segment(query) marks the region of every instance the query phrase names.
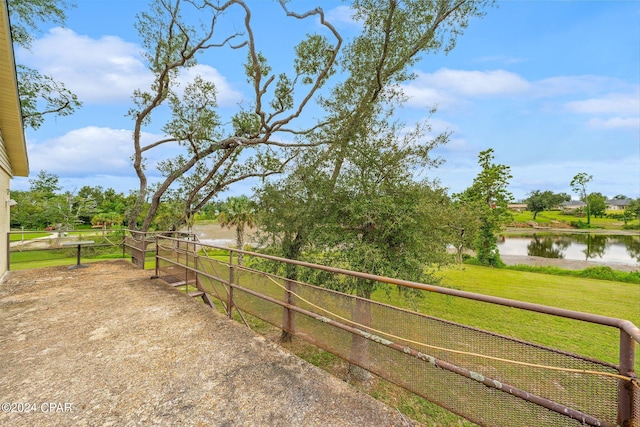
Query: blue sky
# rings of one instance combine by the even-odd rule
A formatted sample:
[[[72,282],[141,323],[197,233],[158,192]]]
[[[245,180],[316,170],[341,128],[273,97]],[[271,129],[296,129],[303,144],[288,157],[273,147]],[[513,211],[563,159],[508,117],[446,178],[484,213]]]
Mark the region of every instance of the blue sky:
[[[436,151],[446,163],[425,173],[428,178],[437,179],[453,193],[466,189],[478,172],[477,157],[480,151],[493,147],[496,162],[510,166],[513,177],[509,187],[517,200],[536,189],[572,193],[569,184],[574,175],[583,171],[594,176],[587,189],[611,197],[620,194],[640,198],[640,1],[500,1],[483,19],[473,19],[451,53],[425,55],[414,69],[417,78],[402,87],[410,98],[401,115],[408,123],[426,118],[429,107],[437,104],[438,110],[430,119],[434,132],[453,131],[450,143]],[[85,103],[75,116],[50,119],[39,130],[26,132],[32,178],[42,169],[58,175],[64,188],[72,191],[86,185],[108,187],[127,193],[138,186],[130,161],[132,120],[125,116],[133,89],[147,87],[150,76],[142,61],[135,14],[147,8],[147,0],[75,0],[77,7],[68,11],[67,28],[44,28],[29,52],[17,48],[16,59],[62,81]],[[314,30],[313,25],[291,25],[281,20],[281,11],[273,1],[257,0],[253,17],[260,42],[275,69],[287,69],[290,49],[281,48],[305,33]],[[216,82],[221,110],[230,114],[248,91],[238,67],[244,54],[227,50],[203,58],[192,74],[198,73]],[[358,30],[358,24],[349,19],[348,2],[318,0],[330,19],[347,38]],[[251,193],[251,182],[232,187],[227,194]],[[14,178],[12,189],[28,190],[28,178]],[[301,10],[317,2],[293,1],[291,8]],[[148,138],[159,137],[160,120],[148,130]]]

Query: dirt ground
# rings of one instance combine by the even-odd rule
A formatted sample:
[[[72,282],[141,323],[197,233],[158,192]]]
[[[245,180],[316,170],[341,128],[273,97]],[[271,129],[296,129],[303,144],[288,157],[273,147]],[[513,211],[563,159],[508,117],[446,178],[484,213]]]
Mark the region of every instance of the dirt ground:
[[[195,426],[405,426],[414,424],[394,410],[289,353],[243,326],[230,320],[158,279],[150,279],[148,271],[138,270],[125,260],[93,263],[86,268],[73,270],[61,267],[10,272],[0,287],[0,398],[2,402],[0,426],[114,425]]]

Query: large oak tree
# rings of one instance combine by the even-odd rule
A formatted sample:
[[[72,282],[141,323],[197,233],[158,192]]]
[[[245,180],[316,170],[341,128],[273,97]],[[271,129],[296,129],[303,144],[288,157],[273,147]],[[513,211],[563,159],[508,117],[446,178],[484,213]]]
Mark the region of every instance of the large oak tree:
[[[294,46],[295,56],[290,73],[274,73],[254,36],[253,19],[249,6],[243,0],[232,0],[224,3],[184,0],[156,0],[148,11],[139,15],[138,29],[142,39],[148,66],[155,77],[150,89],[135,91],[134,106],[129,113],[134,121],[133,143],[134,149],[133,165],[139,180],[138,199],[129,216],[129,226],[135,228],[145,202],[149,200],[149,206],[139,226],[140,230],[148,230],[163,198],[171,188],[178,188],[182,198],[185,222],[218,193],[234,183],[253,177],[265,177],[279,172],[295,153],[291,150],[308,144],[283,141],[282,135],[293,136],[313,131],[314,125],[298,126],[297,121],[333,72],[342,40],[332,25],[326,21],[322,10],[318,8],[300,14],[289,11],[285,2],[281,1],[279,6],[284,14],[292,20],[319,20],[324,33],[311,34]],[[246,51],[245,74],[252,98],[245,106],[241,106],[231,120],[231,126],[226,126],[218,114],[215,83],[198,76],[179,92],[177,82],[180,73],[195,65],[200,55],[214,49],[242,49]],[[150,191],[145,158],[151,151],[176,145],[182,148],[181,154],[163,159],[158,167],[163,176],[157,187]],[[162,127],[165,137],[150,143],[143,143],[142,134],[156,112],[165,106],[169,108],[171,117]],[[243,16],[243,30],[219,36],[219,22],[233,11]],[[199,23],[185,21],[186,15],[199,17]]]
[[[331,146],[322,155],[332,160],[331,178],[336,181],[353,140],[361,138],[370,119],[381,115],[382,105],[403,99],[399,84],[412,78],[411,68],[426,52],[452,49],[456,39],[472,17],[482,15],[483,9],[491,1],[443,0],[432,1],[358,0],[351,2],[354,17],[362,26],[362,32],[343,50],[343,38],[325,17],[320,7],[300,12],[290,11],[285,0],[270,4],[292,21],[319,22],[317,31],[291,46],[295,56],[290,67],[277,66],[288,71],[276,73],[254,30],[253,21],[263,17],[251,14],[250,1],[232,0],[222,3],[200,0],[156,0],[149,11],[140,15],[138,27],[146,53],[147,63],[155,78],[151,87],[136,92],[130,114],[134,121],[134,168],[139,179],[138,200],[128,219],[130,227],[149,228],[161,202],[170,188],[178,188],[183,198],[185,221],[225,188],[237,182],[255,177],[264,178],[280,173],[291,160],[320,145]],[[198,61],[204,52],[215,49],[240,49],[246,52],[245,72],[251,98],[232,117],[228,127],[218,113],[215,84],[198,76],[179,92],[176,83],[179,75]],[[158,163],[163,179],[154,190],[150,190],[147,159],[150,153],[163,146],[182,146],[182,153]],[[144,144],[142,135],[155,113],[168,106],[171,117],[162,128],[166,137]],[[223,20],[237,12],[243,16],[242,28],[236,32],[223,34]],[[319,105],[323,111],[312,119],[309,110],[311,104]],[[200,23],[187,21],[183,16],[199,16]]]

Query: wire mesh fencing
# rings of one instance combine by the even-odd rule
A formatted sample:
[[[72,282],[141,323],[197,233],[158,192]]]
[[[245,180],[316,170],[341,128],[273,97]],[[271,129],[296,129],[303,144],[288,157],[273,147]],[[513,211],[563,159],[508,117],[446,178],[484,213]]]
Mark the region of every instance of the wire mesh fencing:
[[[124,257],[122,232],[118,230],[102,230],[84,229],[65,232],[47,231],[43,232],[25,231],[13,231],[7,233],[7,265],[10,270],[37,268],[52,265],[61,265],[74,264],[80,254],[85,261]],[[77,248],[80,243],[81,250]]]
[[[635,344],[640,336],[636,327],[619,320],[514,302],[510,306],[508,301],[477,295],[482,304],[491,303],[507,308],[495,312],[508,316],[509,310],[530,309],[540,316],[565,316],[577,321],[597,322],[608,328],[618,328],[620,337],[620,364],[615,364],[416,312],[280,276],[262,268],[265,264],[251,260],[266,260],[277,263],[290,263],[334,275],[364,278],[400,285],[401,281],[245,252],[245,266],[236,265],[234,249],[212,257],[201,251],[206,245],[158,236],[156,274],[191,286],[219,301],[229,317],[234,309],[248,313],[407,389],[478,424],[486,426],[640,426],[640,393],[634,371]],[[405,282],[413,287],[434,292],[447,292],[458,298],[474,298],[471,294]]]

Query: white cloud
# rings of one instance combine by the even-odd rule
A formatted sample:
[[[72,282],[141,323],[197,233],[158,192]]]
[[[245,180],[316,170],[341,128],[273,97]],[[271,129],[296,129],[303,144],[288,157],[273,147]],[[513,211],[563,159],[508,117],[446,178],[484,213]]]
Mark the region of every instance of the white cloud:
[[[403,89],[410,98],[409,105],[428,105],[435,104],[444,109],[460,104],[463,98],[494,96],[507,96],[525,93],[531,88],[531,84],[517,74],[503,70],[479,71],[455,70],[443,68],[433,73],[416,72],[416,79],[407,85],[403,85]]]
[[[31,171],[46,170],[57,175],[83,175],[106,174],[113,175],[126,174],[131,175],[132,170],[130,158],[133,153],[132,135],[131,130],[103,128],[91,126],[71,131],[59,137],[39,143],[29,142],[28,147],[30,166]]]
[[[613,93],[597,98],[592,98],[584,100],[568,102],[565,106],[568,111],[579,113],[598,114],[607,114],[640,115],[640,99],[637,93]]]
[[[503,70],[480,71],[455,70],[443,68],[431,74],[418,73],[418,80],[427,85],[467,96],[506,95],[521,93],[529,89],[530,85],[525,79],[514,73]]]
[[[337,7],[330,10],[326,11],[325,16],[326,20],[333,25],[339,25],[341,24],[349,26],[360,26],[360,23],[354,19],[353,15],[353,11],[350,7],[345,5],[342,5]]]
[[[87,36],[80,35],[69,29],[53,28],[42,38],[34,41],[31,52],[20,50],[20,60],[62,82],[85,103],[99,103],[128,102],[135,89],[148,89],[152,80],[152,75],[145,65],[140,53],[142,49],[136,44],[127,42],[116,36],[104,36],[98,39],[93,39]],[[234,105],[241,100],[241,94],[232,88],[225,78],[214,68],[207,65],[199,64],[184,71],[179,81],[181,87],[197,75],[215,83],[218,91],[217,99],[220,106]]]
[[[430,126],[431,130],[430,135],[436,136],[444,132],[454,132],[459,131],[459,128],[451,122],[435,117],[430,117],[427,121],[428,125]]]
[[[445,146],[445,151],[453,152],[457,154],[462,153],[471,153],[476,154],[476,149],[470,145],[468,141],[464,138],[451,138]]]
[[[507,96],[516,96],[520,111],[552,113],[566,116],[570,114],[589,114],[594,116],[584,123],[586,127],[592,129],[640,129],[640,98],[638,85],[615,78],[591,75],[563,76],[553,77],[530,82],[517,74],[503,70],[479,71],[454,70],[444,68],[432,73],[416,72],[416,79],[402,88],[409,97],[408,107],[422,107],[436,105],[441,112],[455,110],[456,114],[474,104],[481,104],[480,99],[496,99]],[[546,101],[540,103],[541,98]]]
[[[116,129],[105,127],[88,126],[83,128],[72,130],[59,137],[38,142],[28,141],[27,145],[31,172],[42,170],[79,181],[95,180],[102,176],[119,177],[118,181],[128,181],[132,178],[137,182],[131,159],[133,152],[132,131],[128,129]],[[184,149],[176,143],[169,143],[144,153],[147,175],[150,182],[157,181],[160,174],[156,169],[158,162],[179,154],[184,154]],[[164,135],[142,132],[140,145],[144,146],[164,138]],[[83,185],[101,185],[105,187],[113,186],[108,182],[101,184],[88,183]]]
[[[451,109],[464,103],[462,100],[452,95],[437,89],[423,86],[420,82],[414,82],[408,85],[407,85],[402,88],[404,92],[408,97],[407,105],[417,107],[428,107],[437,106],[438,110],[444,110]]]
[[[596,129],[606,129],[627,128],[640,129],[640,117],[628,117],[624,118],[620,117],[614,117],[608,119],[594,118],[590,119],[587,123],[588,127]]]
[[[200,76],[207,81],[211,81],[215,84],[217,91],[217,97],[218,105],[223,106],[234,106],[242,100],[242,94],[234,89],[220,73],[214,68],[210,66],[201,64],[198,64],[183,71],[178,79],[181,88],[184,88],[188,82],[192,81],[196,76]]]
[[[39,170],[43,169],[55,174],[80,174],[113,173],[117,171],[126,171],[130,166],[130,158],[133,152],[131,138],[131,130],[118,130],[91,126],[71,131],[60,137],[37,144],[28,144],[31,170]]]
[[[79,96],[81,101],[88,103],[107,102],[115,102],[129,99],[135,89],[147,87],[151,80],[151,74],[146,68],[140,55],[141,48],[135,44],[127,42],[116,36],[104,36],[99,39],[93,39],[87,36],[77,34],[70,29],[53,28],[42,38],[34,41],[31,52],[20,50],[18,54],[20,60],[46,74],[52,75],[55,79],[64,82],[67,87]]]
[[[536,97],[552,97],[564,95],[578,94],[583,95],[594,95],[603,93],[603,91],[608,91],[629,90],[631,85],[619,79],[604,76],[588,75],[575,75],[573,76],[557,76],[544,79],[534,82],[534,89],[531,94]]]

